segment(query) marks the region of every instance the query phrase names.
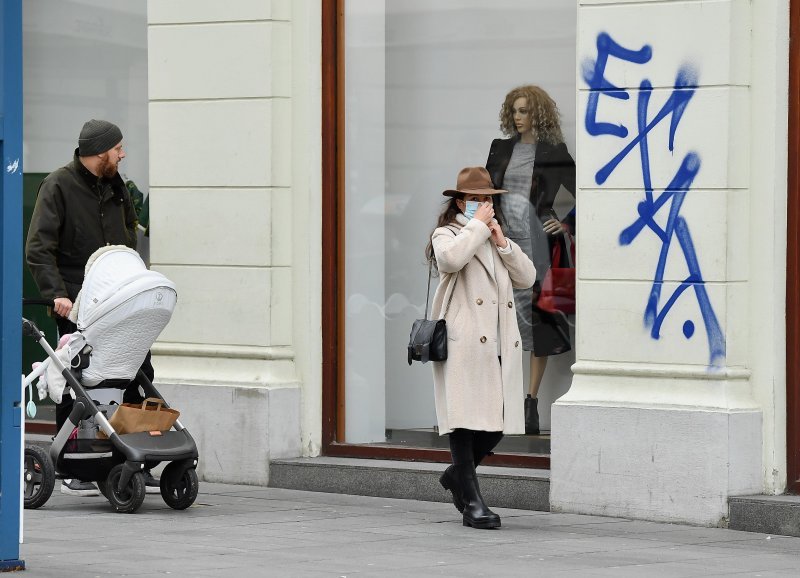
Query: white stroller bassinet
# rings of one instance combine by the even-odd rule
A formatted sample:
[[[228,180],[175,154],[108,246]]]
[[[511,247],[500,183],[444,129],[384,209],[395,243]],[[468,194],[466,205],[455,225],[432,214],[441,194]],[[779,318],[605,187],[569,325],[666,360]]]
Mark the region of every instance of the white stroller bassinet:
[[[107,380],[131,381],[136,375],[153,343],[170,320],[177,298],[174,284],[162,274],[148,270],[136,251],[124,246],[108,246],[97,250],[87,262],[84,282],[69,318],[77,324],[78,330],[58,353],[67,365],[86,344],[92,347],[90,365],[81,372],[81,384],[91,389]],[[47,370],[46,384],[51,397],[58,402],[67,382],[54,366]],[[92,392],[92,398],[99,403],[121,402],[122,389],[102,390]]]

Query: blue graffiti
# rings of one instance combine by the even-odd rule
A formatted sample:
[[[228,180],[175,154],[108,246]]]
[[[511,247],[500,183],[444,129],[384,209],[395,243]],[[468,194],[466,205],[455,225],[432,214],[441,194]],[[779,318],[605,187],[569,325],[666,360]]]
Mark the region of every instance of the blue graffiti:
[[[651,290],[645,310],[644,321],[653,339],[659,339],[662,325],[679,297],[688,289],[693,288],[708,338],[711,367],[720,367],[724,362],[726,351],[725,339],[707,292],[688,225],[680,213],[681,207],[701,167],[701,159],[695,151],[687,153],[673,178],[661,194],[656,199],[651,180],[651,166],[648,134],[669,116],[669,128],[668,151],[674,152],[675,135],[684,113],[698,86],[698,73],[690,66],[683,66],[678,71],[671,94],[657,113],[649,120],[648,111],[653,88],[648,79],[642,80],[639,87],[637,107],[637,132],[619,152],[597,171],[594,179],[598,185],[603,184],[635,147],[639,149],[644,193],[644,200],[637,205],[638,219],[620,233],[619,241],[622,246],[631,244],[646,227],[658,237],[662,243]],[[583,64],[583,77],[590,89],[585,120],[586,131],[592,136],[609,135],[624,139],[630,133],[625,125],[598,121],[598,107],[601,95],[627,101],[630,97],[627,91],[612,84],[604,75],[610,57],[640,65],[649,62],[652,57],[652,49],[648,44],[637,50],[630,50],[618,44],[606,33],[600,33],[597,38],[597,59]],[[689,274],[660,307],[666,263],[673,239],[677,240],[686,262]],[[686,339],[691,339],[695,332],[695,325],[690,319],[683,324],[683,333]],[[663,228],[655,222],[655,217],[664,206],[667,213],[667,223]]]

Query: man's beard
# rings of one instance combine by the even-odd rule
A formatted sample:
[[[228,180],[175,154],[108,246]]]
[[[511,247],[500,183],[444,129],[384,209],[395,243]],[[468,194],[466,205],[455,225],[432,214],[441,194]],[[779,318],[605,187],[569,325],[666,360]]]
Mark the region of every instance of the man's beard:
[[[117,174],[117,165],[111,162],[106,157],[105,159],[101,158],[100,163],[98,167],[98,171],[101,177],[109,179],[113,177]]]

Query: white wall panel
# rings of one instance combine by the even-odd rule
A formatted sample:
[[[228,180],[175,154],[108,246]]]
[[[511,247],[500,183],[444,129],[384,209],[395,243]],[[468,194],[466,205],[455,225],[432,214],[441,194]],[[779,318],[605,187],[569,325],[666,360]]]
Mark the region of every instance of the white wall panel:
[[[224,22],[250,20],[289,20],[291,12],[291,0],[237,0],[233,2],[215,1],[180,0],[148,0],[148,20],[150,24],[214,22]]]
[[[609,58],[605,76],[615,85],[622,88],[637,88],[641,81],[643,67],[647,68],[647,77],[654,87],[673,87],[678,65],[689,64],[697,67],[702,85],[745,85],[749,82],[750,60],[750,29],[748,20],[750,5],[749,0],[703,0],[705,1],[641,2],[583,8],[580,13],[582,33],[579,37],[579,60],[582,66],[587,58],[595,59],[597,49],[597,34],[604,32],[609,33],[616,43],[630,50],[639,50],[647,44],[652,48],[652,57],[646,65],[631,63],[613,56]]]
[[[291,79],[290,68],[290,24],[283,22],[269,22],[263,21],[185,26],[156,26],[149,29],[149,68],[150,88],[149,95],[151,100],[289,96]]]
[[[271,217],[272,189],[182,189],[152,189],[150,199],[151,229],[151,250],[154,264],[161,265],[181,264],[212,265],[269,266],[271,261]]]
[[[582,225],[586,231],[577,235],[577,249],[580,279],[654,280],[663,243],[661,237],[645,226],[629,245],[620,244],[620,233],[640,219],[636,208],[645,198],[643,191],[590,190],[582,192],[581,201]],[[747,190],[691,190],[684,198],[680,214],[686,221],[703,278],[706,282],[723,281],[742,281],[747,279],[749,257],[749,225],[748,218],[749,196]],[[686,258],[677,237],[672,236],[663,279],[670,281],[682,281],[690,275]],[[673,198],[655,215],[654,220],[661,229],[666,229]],[[655,195],[656,200],[664,193],[660,192]]]
[[[230,187],[243,186],[250,187],[283,186],[288,184],[290,168],[289,147],[274,148],[288,132],[279,132],[280,137],[272,133],[276,124],[283,128],[289,116],[289,102],[284,100],[263,100],[259,99],[194,102],[150,102],[151,135],[150,163],[151,171],[151,187],[180,187],[203,186]]]
[[[647,138],[650,160],[649,164],[652,186],[659,190],[669,185],[688,153],[696,153],[700,160],[700,169],[692,184],[692,188],[747,188],[749,184],[749,126],[745,120],[749,114],[749,102],[746,88],[704,88],[698,89],[689,102],[675,132],[673,152],[668,149],[671,117],[667,117],[649,131]],[[604,182],[598,183],[597,173],[631,143],[639,133],[637,126],[637,102],[640,92],[632,89],[629,100],[620,100],[601,94],[597,108],[597,121],[623,125],[629,131],[626,137],[588,134],[582,123],[578,134],[579,162],[577,163],[579,186],[583,188],[643,188],[643,162],[638,144],[620,161]],[[651,122],[670,97],[671,89],[653,91],[650,99],[647,118]],[[588,94],[583,91],[579,96],[579,118],[583,121],[586,117]],[[644,76],[648,75],[649,68],[641,71]]]
[[[176,284],[178,293],[178,303],[170,323],[161,335],[160,341],[199,344],[268,346],[270,342],[271,271],[266,268],[191,266],[162,266],[152,267],[166,276]]]
[[[284,188],[274,188],[270,190],[271,199],[270,220],[270,263],[274,266],[289,266],[293,263],[292,254],[292,214],[295,209],[294,189]]]
[[[706,329],[693,286],[684,291],[666,316],[661,328],[659,339],[654,339],[644,321],[645,309],[651,293],[652,282],[585,281],[580,284],[577,302],[577,317],[580,321],[577,333],[577,348],[581,360],[614,361],[653,364],[683,364],[708,366],[711,361]],[[712,283],[705,285],[711,305],[725,339],[727,351],[726,366],[746,366],[745,347],[748,323],[746,311],[746,283]],[[657,308],[660,312],[679,284],[670,282],[663,285]],[[683,328],[686,321],[693,323],[694,331],[690,338],[685,337]]]
[[[271,286],[270,295],[270,341],[272,345],[292,345],[292,304],[293,300],[292,271],[290,267],[273,267],[270,271]]]

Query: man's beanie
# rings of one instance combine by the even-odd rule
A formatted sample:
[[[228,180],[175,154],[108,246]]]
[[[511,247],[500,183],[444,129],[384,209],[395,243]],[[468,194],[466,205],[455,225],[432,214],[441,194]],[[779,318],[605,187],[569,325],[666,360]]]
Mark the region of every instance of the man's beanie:
[[[79,140],[79,156],[91,156],[100,154],[109,150],[122,141],[123,137],[120,128],[113,123],[103,120],[98,120],[92,119],[85,123],[80,133]]]

